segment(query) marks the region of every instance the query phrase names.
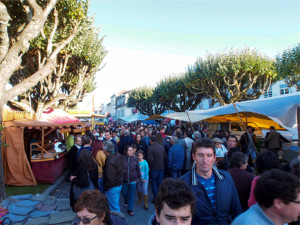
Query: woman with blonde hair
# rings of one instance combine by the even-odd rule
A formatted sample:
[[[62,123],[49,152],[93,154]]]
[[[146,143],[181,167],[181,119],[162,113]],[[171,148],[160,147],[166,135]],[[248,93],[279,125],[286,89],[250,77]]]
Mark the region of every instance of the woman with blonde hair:
[[[104,192],[103,183],[103,167],[105,163],[106,157],[106,156],[103,151],[103,142],[98,139],[97,139],[93,142],[92,147],[92,154],[98,167],[98,183],[99,189],[102,193]]]

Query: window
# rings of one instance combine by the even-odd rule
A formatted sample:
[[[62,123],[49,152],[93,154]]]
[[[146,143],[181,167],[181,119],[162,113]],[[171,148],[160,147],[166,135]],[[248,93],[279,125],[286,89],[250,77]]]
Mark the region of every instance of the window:
[[[119,110],[118,113],[118,118],[123,117],[124,117],[124,108],[123,110]]]
[[[281,85],[280,86],[280,94],[282,95],[290,93],[290,90],[288,86],[286,85],[288,84],[283,84]]]
[[[242,130],[239,124],[237,123],[232,123],[231,126],[231,130],[238,131],[242,131]]]
[[[264,98],[272,97],[272,85],[264,94]]]

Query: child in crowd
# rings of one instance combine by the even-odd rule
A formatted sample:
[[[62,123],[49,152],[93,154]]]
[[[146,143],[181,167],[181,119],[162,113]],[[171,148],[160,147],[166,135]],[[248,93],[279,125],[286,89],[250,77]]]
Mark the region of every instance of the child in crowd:
[[[144,152],[141,150],[140,149],[137,153],[137,157],[138,157],[141,174],[141,179],[138,183],[137,185],[138,187],[138,204],[140,204],[142,200],[142,196],[144,195],[144,208],[147,209],[148,209],[148,190],[149,172],[149,166],[146,160],[144,160]]]
[[[215,147],[216,157],[224,157],[226,156],[228,151],[226,151],[228,150],[224,147],[223,142],[220,138],[213,138],[213,143],[214,141]]]

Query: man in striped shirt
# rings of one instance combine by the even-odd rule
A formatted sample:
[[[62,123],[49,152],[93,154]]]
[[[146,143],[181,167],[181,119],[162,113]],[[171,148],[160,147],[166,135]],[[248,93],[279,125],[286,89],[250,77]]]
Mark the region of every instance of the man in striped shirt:
[[[228,172],[219,170],[215,167],[216,155],[213,141],[207,138],[203,138],[199,141],[196,141],[193,146],[192,153],[194,164],[193,169],[180,178],[188,183],[195,194],[197,199],[196,212],[193,218],[192,224],[230,224],[235,217],[239,215],[242,211],[235,185],[231,176]]]

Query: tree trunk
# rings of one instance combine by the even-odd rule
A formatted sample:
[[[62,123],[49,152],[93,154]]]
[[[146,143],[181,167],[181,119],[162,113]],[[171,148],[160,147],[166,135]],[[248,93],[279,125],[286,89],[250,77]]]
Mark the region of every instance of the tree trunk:
[[[0,103],[0,126],[1,124],[0,131],[0,202],[2,202],[6,197],[6,193],[4,183],[4,176],[3,163],[3,159],[2,155],[3,153],[3,149],[2,144],[3,146],[2,139],[2,131],[3,133],[2,126],[2,119],[4,104]]]
[[[40,120],[43,112],[44,104],[45,103],[39,102],[35,113],[35,118],[33,119],[38,120]]]

